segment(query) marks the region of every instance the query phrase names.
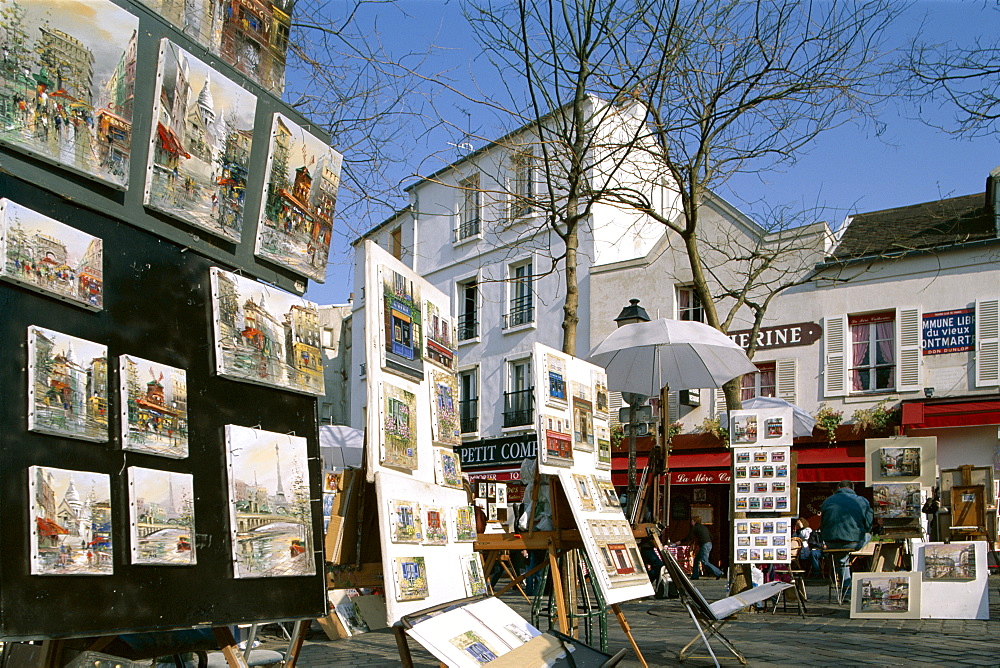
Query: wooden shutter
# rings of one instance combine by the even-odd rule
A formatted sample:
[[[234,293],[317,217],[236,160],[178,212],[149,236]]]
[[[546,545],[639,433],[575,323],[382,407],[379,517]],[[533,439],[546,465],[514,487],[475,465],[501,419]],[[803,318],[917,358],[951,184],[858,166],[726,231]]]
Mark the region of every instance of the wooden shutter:
[[[848,357],[849,356],[847,314],[824,318],[824,356],[823,360],[824,392],[825,397],[840,397],[846,395],[848,391]]]
[[[668,419],[671,424],[678,421],[680,416],[680,410],[679,391],[668,391],[668,408],[669,412]]]
[[[624,405],[621,392],[617,391],[609,391],[609,417],[610,425],[613,426],[621,424],[619,420],[619,411]]]
[[[791,403],[796,403],[797,397],[797,360],[793,358],[789,359],[776,360],[775,364],[776,368],[776,396]]]
[[[975,381],[976,387],[988,387],[1000,385],[1000,300],[976,300],[975,343],[976,348],[975,367]]]
[[[896,390],[900,392],[914,392],[922,390],[922,320],[920,307],[906,307],[896,309]]]
[[[727,412],[726,397],[723,389],[720,387],[714,389],[712,393],[714,401],[713,414],[717,417]]]

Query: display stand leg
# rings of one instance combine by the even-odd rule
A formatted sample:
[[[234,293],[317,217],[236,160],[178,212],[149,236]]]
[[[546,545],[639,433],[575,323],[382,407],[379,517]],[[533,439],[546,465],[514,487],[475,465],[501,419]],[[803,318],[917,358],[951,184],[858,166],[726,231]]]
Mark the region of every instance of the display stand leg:
[[[312,621],[311,619],[305,619],[303,620],[297,620],[294,624],[284,664],[284,668],[295,668],[299,655],[304,644],[306,634]]]
[[[501,566],[508,576],[512,581],[512,585],[515,586],[529,604],[531,603],[531,599],[523,588],[518,577],[509,565],[509,557],[501,556],[500,561]]]
[[[42,653],[39,665],[43,668],[58,668],[62,665],[61,660],[64,647],[64,640],[46,640],[42,642]]]
[[[222,652],[230,668],[248,668],[247,662],[243,655],[239,650],[238,646],[230,628],[228,627],[213,627],[212,630]]]
[[[648,668],[648,665],[643,656],[632,633],[629,625],[625,617],[618,604],[612,604],[610,606],[627,637],[631,646],[643,668]]]
[[[550,573],[550,577],[553,589],[553,594],[554,598],[557,602],[557,616],[560,632],[567,635],[569,634],[569,625],[563,588],[561,575],[558,563],[557,552],[553,544],[550,539],[548,546]]]
[[[414,666],[408,644],[408,640],[404,629],[401,624],[397,623],[392,626],[392,630],[397,646],[397,650],[400,657],[401,664],[403,668],[412,668]]]

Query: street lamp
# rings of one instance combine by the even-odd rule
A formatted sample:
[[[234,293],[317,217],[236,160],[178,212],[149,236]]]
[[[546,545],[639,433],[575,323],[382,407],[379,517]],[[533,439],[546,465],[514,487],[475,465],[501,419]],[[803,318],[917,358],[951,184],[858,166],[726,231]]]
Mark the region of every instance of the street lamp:
[[[629,405],[629,432],[628,489],[627,494],[629,517],[636,500],[637,488],[636,427],[636,407],[646,402],[649,397],[637,393],[627,392],[622,392],[622,400]],[[619,327],[640,322],[649,322],[650,318],[645,309],[639,306],[639,299],[630,299],[628,306],[624,307],[615,321]]]

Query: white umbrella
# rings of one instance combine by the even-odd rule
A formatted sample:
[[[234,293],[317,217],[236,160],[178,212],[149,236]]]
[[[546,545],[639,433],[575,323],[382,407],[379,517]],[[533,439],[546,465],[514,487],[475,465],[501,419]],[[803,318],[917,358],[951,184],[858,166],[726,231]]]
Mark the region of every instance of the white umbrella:
[[[764,409],[791,408],[793,416],[793,437],[806,437],[812,435],[816,420],[803,409],[783,399],[775,397],[758,396],[742,401],[742,409]]]
[[[589,353],[589,361],[607,369],[609,389],[656,396],[665,385],[675,390],[718,387],[735,377],[758,371],[741,347],[720,331],[702,323],[661,318],[656,320],[625,325],[615,330]]]

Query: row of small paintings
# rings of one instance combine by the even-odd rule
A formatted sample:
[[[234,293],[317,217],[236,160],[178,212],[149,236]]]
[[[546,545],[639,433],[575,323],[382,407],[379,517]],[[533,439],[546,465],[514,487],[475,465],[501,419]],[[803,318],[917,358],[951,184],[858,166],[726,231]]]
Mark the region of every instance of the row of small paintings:
[[[791,558],[791,529],[789,519],[779,519],[755,520],[736,520],[734,529],[735,563],[788,563]]]
[[[311,575],[315,573],[310,497],[308,487],[306,442],[304,438],[227,424],[226,441],[232,555],[234,578],[248,578]],[[110,474],[39,466],[29,467],[29,495],[32,521],[30,571],[34,575],[111,575],[114,569],[113,532],[117,514],[112,507]],[[194,475],[128,466],[130,564],[192,567],[197,564]]]
[[[417,469],[419,464],[418,429],[419,413],[416,394],[387,382],[383,382],[378,385],[381,398],[382,416],[379,437],[381,464],[388,467],[412,471]],[[448,487],[461,488],[461,473],[459,457],[451,453],[450,448],[461,443],[458,407],[459,403],[457,379],[450,373],[433,371],[433,382],[429,385],[432,441],[449,449],[437,449],[435,464],[438,483]]]
[[[425,557],[419,556],[396,557],[394,577],[396,585],[396,597],[397,601],[421,600],[429,597],[430,593]],[[481,596],[487,592],[487,585],[480,554],[473,552],[457,556],[465,590],[466,596]]]
[[[257,97],[169,40],[162,39],[149,141],[145,205],[228,241],[241,241],[247,187],[265,187],[256,238],[255,254],[314,280],[324,282],[342,156],[285,115],[275,113],[271,122],[267,163],[263,174],[250,171]],[[46,0],[24,0],[0,17],[0,28],[22,37],[7,45],[0,81],[12,100],[0,110],[0,141],[116,187],[127,188],[132,150],[135,74],[137,65],[138,19],[108,0],[64,0],[54,13]],[[41,54],[71,48],[77,62],[53,80],[50,65]],[[228,12],[221,12],[217,24],[221,35],[230,35],[223,53],[243,53],[231,42],[243,28]],[[252,77],[263,64],[243,71]],[[268,59],[268,67],[285,61]],[[93,294],[84,302],[92,306]]]
[[[392,527],[391,540],[395,543],[408,543],[430,545],[446,545],[450,542],[474,542],[477,536],[474,510],[473,506],[460,506],[447,509],[441,506],[429,505],[406,500],[393,500],[388,503],[388,517]],[[449,532],[449,525],[454,528]]]
[[[543,353],[543,366],[546,390],[545,395],[545,405],[556,408],[566,409],[571,402],[584,408],[601,419],[609,419],[610,402],[606,374],[603,370],[593,370],[589,384],[569,380],[567,371],[568,359],[564,356],[554,353]],[[568,390],[572,391],[568,397]]]
[[[593,460],[593,466],[599,470],[611,470],[611,447],[610,428],[607,422],[598,421],[577,406],[572,413],[572,418],[562,415],[540,413],[539,418],[539,434],[545,435],[540,449],[542,465],[573,468],[577,452],[583,453],[586,460]]]
[[[729,432],[731,436],[731,442],[733,446],[791,446],[793,437],[792,428],[792,413],[790,409],[782,408],[770,409],[734,410],[729,413]]]

